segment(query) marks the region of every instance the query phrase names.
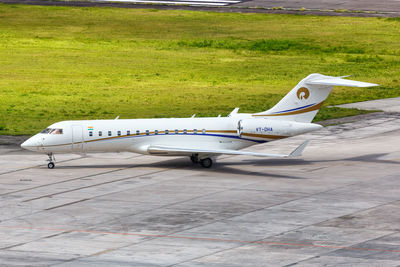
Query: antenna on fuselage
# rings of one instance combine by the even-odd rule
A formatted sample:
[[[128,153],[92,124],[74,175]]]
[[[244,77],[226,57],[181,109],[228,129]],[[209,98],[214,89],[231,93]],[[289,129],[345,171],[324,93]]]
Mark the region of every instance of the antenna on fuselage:
[[[197,115],[195,114],[194,114],[190,117],[193,118]]]
[[[117,120],[119,119],[119,116],[118,116],[114,119]]]

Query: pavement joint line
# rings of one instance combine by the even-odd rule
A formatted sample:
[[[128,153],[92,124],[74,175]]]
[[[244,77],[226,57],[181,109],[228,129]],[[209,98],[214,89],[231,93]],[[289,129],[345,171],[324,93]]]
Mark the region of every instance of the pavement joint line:
[[[52,234],[47,236],[41,237],[31,240],[27,242],[24,242],[16,244],[6,247],[0,248],[0,250],[7,250],[16,247],[24,245],[28,243],[34,242],[38,241],[42,239],[50,238],[67,233],[70,231],[64,231],[54,234]]]
[[[95,256],[99,256],[106,253],[110,252],[127,247],[135,244],[128,244],[123,246],[111,248],[98,252],[94,253],[90,255],[84,255],[69,259],[66,260],[62,262],[55,264],[51,265],[54,266],[56,266],[61,264],[62,265],[69,262],[73,262],[77,260],[78,260]]]
[[[97,256],[111,252],[121,249],[136,245],[140,244],[144,242],[149,241],[156,239],[154,236],[153,238],[145,239],[141,241],[137,242],[131,243],[117,247],[112,248],[108,249],[98,252],[94,253],[90,255],[84,255],[73,258],[57,264],[52,265],[55,266],[66,263],[67,262],[72,262],[78,260],[92,257]],[[66,231],[65,233],[67,233]]]
[[[382,179],[382,177],[378,177],[377,179],[376,177],[368,180],[364,180],[359,182],[351,183],[340,187],[325,191],[310,195],[312,196],[328,192],[334,190],[340,189],[346,187],[355,185],[361,183],[369,182],[378,179]],[[386,205],[392,204],[400,201],[400,199],[396,199],[396,200],[391,201],[376,205],[376,206],[371,207],[357,211],[358,212],[362,212],[379,207]],[[329,219],[316,223],[310,225],[314,225],[326,222],[332,219]],[[384,177],[383,178],[392,176],[393,175],[388,175]],[[339,217],[346,216],[344,215],[343,215]],[[354,211],[353,214],[355,213]]]
[[[43,187],[59,184],[65,183],[73,181],[82,179],[96,176],[110,173],[119,171],[125,169],[121,168],[123,169],[118,169],[110,171],[87,175],[70,179],[56,182],[42,185],[26,188],[14,191],[9,192],[2,194],[0,194],[0,196],[4,196],[31,190]]]
[[[394,231],[386,235],[381,236],[360,242],[358,242],[351,246],[352,247],[363,243],[372,241],[378,239],[393,235],[399,233],[396,231]],[[334,250],[334,251],[323,253],[316,256],[313,256],[309,258],[301,260],[295,263],[298,263],[310,260],[310,259],[323,256],[326,256],[331,253],[337,251],[337,250]],[[376,252],[382,252],[380,251],[373,251]],[[342,226],[341,228],[343,228]],[[341,249],[337,249],[339,250]]]
[[[44,164],[38,164],[40,165],[36,165],[20,169],[8,171],[9,172],[0,173],[0,176],[3,175],[17,172],[35,168],[45,166]],[[57,161],[57,163],[61,163],[68,162],[80,159],[83,159],[81,158],[76,158],[72,159],[60,161]]]
[[[24,245],[28,243],[29,242],[21,242],[23,243],[19,243],[4,247],[0,248],[0,250],[6,250],[16,247]],[[37,240],[33,240],[35,241],[39,240],[38,238]]]
[[[31,187],[9,192],[2,194],[0,194],[0,196],[11,195],[9,194],[19,193],[25,191],[27,191],[43,187],[50,186],[63,183],[69,182],[81,179],[98,176],[99,175],[107,174],[118,171],[127,169],[129,168],[119,168],[110,171],[102,172],[100,173],[87,175],[79,177],[71,178],[73,179],[64,180],[52,183],[42,185]]]
[[[71,202],[56,206],[47,208],[43,210],[48,211],[54,209],[55,209],[66,206],[82,202],[89,200],[90,200],[90,198],[87,198],[83,199]]]
[[[289,267],[294,266],[300,263],[308,261],[314,259],[319,258],[324,255],[326,254],[320,254],[318,255],[313,255],[308,258],[301,260],[299,260],[293,263],[286,265],[282,266],[285,267]]]
[[[387,205],[394,204],[392,203],[400,202],[400,199],[396,199],[396,200],[391,201],[376,205],[376,206],[371,207],[359,210],[355,212],[351,213],[352,214],[363,212],[380,207]],[[310,226],[315,226],[315,225],[327,222],[333,219],[327,219],[318,223],[310,224]],[[381,229],[377,229],[369,228],[367,229],[374,230],[383,230]],[[345,228],[353,229],[354,228],[348,227],[342,227]],[[347,215],[343,215],[338,217],[336,218],[339,218]]]
[[[227,251],[234,249],[240,248],[241,247],[247,244],[242,244],[240,245],[228,248],[226,248],[219,250],[203,255],[189,259],[176,263],[169,265],[166,267],[178,266],[182,264],[187,263],[198,260],[202,258],[208,257],[213,255]]]
[[[115,180],[108,181],[91,185],[75,188],[68,190],[61,191],[56,193],[45,195],[38,197],[21,201],[23,202],[27,202],[43,198],[49,197],[53,197],[53,196],[71,192],[89,188],[92,187],[108,184],[136,178],[146,175],[150,175],[166,171],[168,170],[163,169],[165,170],[160,170],[144,174],[142,174],[134,176],[127,177]],[[116,171],[128,169],[129,168],[125,168],[123,169],[114,170]],[[98,175],[93,175],[96,176]]]
[[[230,243],[255,244],[266,245],[287,246],[306,247],[310,247],[329,248],[350,250],[359,251],[374,251],[379,252],[400,253],[400,250],[383,249],[375,248],[369,248],[353,247],[334,245],[313,244],[301,243],[284,242],[268,241],[251,241],[236,239],[210,238],[212,237],[194,237],[186,236],[155,234],[146,234],[126,232],[112,232],[91,230],[77,229],[48,228],[36,227],[29,227],[13,226],[1,225],[0,228],[7,229],[34,230],[32,231],[58,231],[69,232],[82,233],[103,234],[114,235],[129,236],[150,237],[161,238],[184,239],[203,241],[210,241]]]

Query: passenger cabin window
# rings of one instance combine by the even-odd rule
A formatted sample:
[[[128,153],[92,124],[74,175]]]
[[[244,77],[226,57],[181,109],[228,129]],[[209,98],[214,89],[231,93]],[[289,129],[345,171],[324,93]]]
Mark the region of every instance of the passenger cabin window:
[[[130,135],[130,130],[127,130],[127,135]]]
[[[175,133],[176,134],[180,133],[179,132],[176,128]]]
[[[206,129],[202,129],[202,134],[205,134],[206,133]]]
[[[158,135],[158,130],[155,130],[155,135]]]
[[[108,136],[111,136],[112,134],[112,132],[110,131],[108,131]]]
[[[140,135],[140,131],[138,129],[136,132],[136,135]]]
[[[169,134],[169,130],[165,130],[165,134]]]
[[[183,132],[185,134],[187,134],[187,129],[184,129]]]
[[[89,131],[89,136],[93,136],[93,132],[91,131]]]
[[[102,131],[99,131],[98,134],[100,136],[102,136]]]
[[[197,129],[194,129],[193,132],[195,134],[197,134]]]
[[[121,131],[117,131],[117,135],[120,136],[121,136]]]
[[[146,135],[149,135],[149,130],[146,130]]]

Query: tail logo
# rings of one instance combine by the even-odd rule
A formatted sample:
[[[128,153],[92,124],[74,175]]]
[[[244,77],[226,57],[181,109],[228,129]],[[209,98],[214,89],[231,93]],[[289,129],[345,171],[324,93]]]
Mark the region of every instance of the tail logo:
[[[310,94],[309,90],[307,88],[303,87],[299,89],[298,88],[297,95],[297,96],[299,100],[303,100],[308,99],[308,98]]]

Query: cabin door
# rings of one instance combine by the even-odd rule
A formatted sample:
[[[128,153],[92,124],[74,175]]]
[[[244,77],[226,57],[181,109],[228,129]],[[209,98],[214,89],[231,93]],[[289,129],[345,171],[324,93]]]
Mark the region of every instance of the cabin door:
[[[79,153],[83,152],[83,141],[84,143],[83,136],[83,130],[82,126],[78,125],[73,125],[72,128],[72,151],[75,152],[79,152]]]

